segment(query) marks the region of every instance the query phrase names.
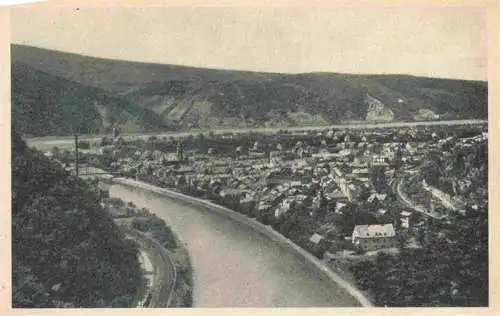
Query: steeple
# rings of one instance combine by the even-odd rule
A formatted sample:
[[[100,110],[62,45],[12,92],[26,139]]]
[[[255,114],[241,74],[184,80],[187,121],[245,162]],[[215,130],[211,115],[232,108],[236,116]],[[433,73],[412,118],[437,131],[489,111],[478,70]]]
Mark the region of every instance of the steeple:
[[[183,161],[184,159],[184,149],[181,141],[179,140],[177,143],[176,153],[178,162],[179,161]]]

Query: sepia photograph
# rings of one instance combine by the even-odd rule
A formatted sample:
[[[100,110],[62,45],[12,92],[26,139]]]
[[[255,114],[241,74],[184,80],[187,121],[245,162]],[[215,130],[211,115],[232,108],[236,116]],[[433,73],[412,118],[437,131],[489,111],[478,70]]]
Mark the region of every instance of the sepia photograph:
[[[490,307],[488,155],[490,59],[488,54],[491,19],[486,6],[387,5],[343,6],[205,6],[89,5],[60,1],[55,4],[29,4],[10,7],[10,78],[11,272],[11,308],[178,308],[223,307],[279,308],[292,307]]]

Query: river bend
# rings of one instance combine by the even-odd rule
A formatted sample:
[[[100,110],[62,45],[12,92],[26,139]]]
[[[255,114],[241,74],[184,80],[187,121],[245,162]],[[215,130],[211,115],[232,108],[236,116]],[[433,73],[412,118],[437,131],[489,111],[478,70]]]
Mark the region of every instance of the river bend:
[[[132,187],[121,184],[113,184],[109,195],[133,202],[139,207],[145,207],[167,222],[187,246],[193,267],[193,303],[195,307],[343,307],[360,306],[360,303],[345,290],[320,273],[311,265],[306,263],[290,250],[278,245],[267,236],[257,232],[245,225],[213,212],[207,211],[202,207],[184,203],[145,189]]]

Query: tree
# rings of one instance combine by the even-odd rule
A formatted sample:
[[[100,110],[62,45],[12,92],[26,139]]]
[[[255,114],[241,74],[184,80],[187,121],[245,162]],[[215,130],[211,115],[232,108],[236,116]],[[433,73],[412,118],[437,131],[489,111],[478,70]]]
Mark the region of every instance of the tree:
[[[370,176],[372,183],[375,188],[377,192],[386,192],[388,189],[388,183],[385,174],[385,167],[375,166],[371,166],[370,169]]]
[[[90,149],[90,143],[87,141],[80,141],[79,144],[79,148],[82,149]]]
[[[134,298],[133,296],[129,295],[124,295],[116,298],[111,302],[111,306],[115,308],[125,308],[130,307],[133,302]]]
[[[72,159],[70,151],[67,149],[63,149],[60,153],[59,159],[63,162],[66,163],[71,161]]]
[[[114,127],[113,130],[113,137],[116,138],[120,135],[120,131],[118,127]]]
[[[121,147],[121,146],[125,145],[125,141],[123,137],[121,137],[121,136],[117,138],[116,144]]]
[[[433,161],[428,161],[426,165],[422,167],[421,172],[428,184],[434,186],[438,186],[439,184],[440,179],[442,175],[440,171],[440,166],[437,162]]]
[[[52,155],[57,159],[59,158],[61,154],[61,150],[58,148],[60,147],[54,146],[51,150]]]
[[[196,145],[199,151],[204,152],[206,149],[206,144],[205,135],[203,133],[199,133],[196,138]]]

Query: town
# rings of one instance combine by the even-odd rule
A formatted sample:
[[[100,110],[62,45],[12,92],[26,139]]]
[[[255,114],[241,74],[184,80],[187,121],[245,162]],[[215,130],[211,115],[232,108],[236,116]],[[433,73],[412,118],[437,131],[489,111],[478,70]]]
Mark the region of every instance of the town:
[[[105,137],[98,143],[79,142],[80,174],[89,168],[99,168],[116,175],[132,178],[217,203],[272,227],[303,248],[330,263],[333,268],[352,272],[352,265],[367,259],[381,257],[379,253],[396,254],[408,250],[422,251],[434,246],[439,241],[450,247],[457,244],[458,223],[471,223],[481,219],[486,220],[488,207],[487,174],[487,127],[470,125],[454,127],[426,127],[365,130],[281,131],[273,134],[253,133],[238,134],[229,132],[218,135],[211,133],[177,137],[150,137],[146,140],[120,135],[116,129],[113,136]],[[69,169],[74,168],[74,152],[55,148],[45,154],[61,161]],[[452,287],[451,293],[457,294],[457,289]]]
[[[487,192],[484,186],[471,191],[474,182],[486,180],[477,178],[485,163],[473,170],[475,177],[457,178],[456,169],[447,168],[449,174],[444,181],[436,175],[437,161],[449,159],[454,153],[459,155],[458,162],[465,168],[464,152],[475,150],[487,142],[487,133],[470,127],[465,131],[445,129],[440,131],[422,130],[359,132],[289,133],[285,131],[276,135],[234,135],[230,132],[217,137],[200,135],[183,139],[158,139],[153,136],[146,140],[126,140],[122,137],[101,139],[98,154],[80,152],[80,159],[84,166],[92,165],[108,171],[152,183],[162,187],[173,188],[187,194],[213,201],[272,226],[288,237],[302,245],[314,244],[317,255],[332,254],[346,247],[361,252],[396,247],[397,235],[406,235],[417,247],[420,243],[415,239],[428,221],[441,221],[448,223],[457,217],[484,210],[487,202]],[[63,155],[56,149],[47,153],[72,163],[73,157],[69,152]],[[349,220],[362,224],[350,230]],[[348,245],[345,240],[353,241]]]

